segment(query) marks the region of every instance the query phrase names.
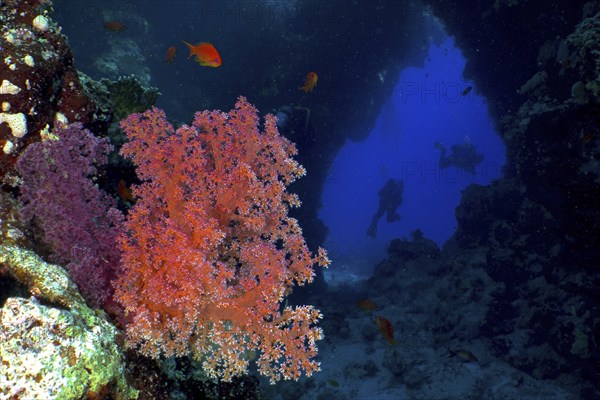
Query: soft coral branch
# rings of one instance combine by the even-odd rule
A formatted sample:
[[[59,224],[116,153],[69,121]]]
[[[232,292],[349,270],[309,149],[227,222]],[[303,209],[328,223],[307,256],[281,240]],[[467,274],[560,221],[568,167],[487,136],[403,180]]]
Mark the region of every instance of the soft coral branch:
[[[121,240],[124,273],[117,281],[116,298],[129,312],[128,342],[149,356],[193,354],[202,361],[207,374],[227,380],[246,371],[248,350],[259,350],[259,370],[273,380],[296,378],[303,372],[309,375],[318,369],[315,342],[322,337],[321,329],[315,326],[321,314],[310,306],[280,309],[280,304],[294,284],[303,284],[313,280],[315,264],[327,265],[328,261],[323,249],[316,258],[309,252],[296,220],[288,216],[288,207],[300,205],[297,197],[286,192],[286,187],[306,172],[292,157],[296,152],[295,146],[277,132],[274,116],[265,117],[263,132],[259,130],[258,111],[241,96],[231,112],[206,111],[197,113],[191,126],[183,126],[175,130],[167,121],[164,112],[154,108],[142,114],[133,114],[121,123],[130,141],[123,146],[122,155],[133,159],[143,183],[132,190],[138,200],[126,220],[127,234]]]

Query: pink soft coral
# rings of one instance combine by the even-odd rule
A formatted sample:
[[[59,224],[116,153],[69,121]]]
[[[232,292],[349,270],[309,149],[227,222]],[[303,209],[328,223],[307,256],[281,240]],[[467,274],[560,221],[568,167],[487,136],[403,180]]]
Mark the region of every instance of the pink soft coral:
[[[296,220],[288,216],[288,207],[299,205],[298,197],[286,192],[286,186],[306,172],[292,157],[296,152],[295,146],[278,133],[274,116],[267,115],[264,122],[264,131],[260,133],[258,111],[241,96],[230,113],[207,111],[196,113],[192,126],[183,126],[175,130],[161,110],[154,108],[142,114],[132,114],[121,125],[130,140],[122,148],[122,155],[133,159],[143,183],[132,190],[138,200],[125,222],[128,234],[121,239],[124,272],[116,283],[116,298],[127,310],[130,320],[127,330],[129,346],[138,346],[142,353],[155,357],[192,354],[201,361],[209,376],[228,380],[247,371],[249,351],[259,350],[258,370],[273,381],[280,379],[297,379],[303,371],[309,376],[318,369],[316,341],[322,338],[322,330],[314,325],[321,317],[320,312],[310,306],[281,308],[281,302],[294,285],[312,281],[314,264],[328,265],[328,260],[323,249],[316,258],[308,250]]]
[[[98,138],[79,124],[74,124],[54,132],[55,141],[50,139],[32,144],[22,153],[16,165],[17,170],[22,176],[21,194],[20,199],[23,204],[22,217],[26,220],[35,219],[42,231],[44,241],[51,246],[54,261],[64,264],[84,296],[93,306],[98,307],[112,301],[112,288],[110,283],[118,272],[120,254],[117,247],[117,239],[121,232],[123,215],[117,208],[114,199],[101,190],[92,179],[98,173],[97,166],[103,166],[107,161],[107,155],[112,148],[107,139]]]

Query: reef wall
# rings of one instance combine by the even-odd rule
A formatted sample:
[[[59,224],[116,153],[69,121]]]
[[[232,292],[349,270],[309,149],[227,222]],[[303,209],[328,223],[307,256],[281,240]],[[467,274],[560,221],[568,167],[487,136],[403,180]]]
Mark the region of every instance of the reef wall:
[[[454,1],[428,1],[465,54],[468,61],[465,74],[488,99],[492,113],[506,145],[508,158],[504,177],[488,187],[472,186],[467,189],[456,212],[459,227],[453,238],[446,246],[446,256],[476,249],[486,252],[486,260],[482,266],[494,280],[504,284],[504,289],[495,292],[482,327],[482,333],[496,344],[497,356],[504,357],[513,365],[539,378],[554,378],[559,374],[576,372],[589,384],[582,394],[582,398],[598,398],[600,377],[600,273],[598,238],[600,234],[600,203],[596,200],[600,189],[600,90],[600,8],[598,2],[571,1],[568,7],[559,2],[496,1],[492,6]],[[529,349],[525,354],[511,354],[508,350],[517,346],[517,330],[520,325]]]

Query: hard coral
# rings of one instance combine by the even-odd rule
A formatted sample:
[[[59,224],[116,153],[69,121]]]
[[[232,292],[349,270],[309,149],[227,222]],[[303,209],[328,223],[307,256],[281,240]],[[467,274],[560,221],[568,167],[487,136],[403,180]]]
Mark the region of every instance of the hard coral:
[[[51,1],[41,0],[32,1],[15,0],[0,2],[0,47],[2,55],[0,62],[0,73],[2,86],[11,90],[0,90],[0,160],[0,179],[10,174],[12,168],[18,157],[28,144],[40,140],[40,133],[54,128],[57,120],[65,119],[69,122],[81,122],[89,126],[95,122],[95,114],[96,108],[83,93],[74,65],[72,55],[65,38],[51,18]]]
[[[280,303],[291,290],[292,284],[303,284],[313,279],[313,264],[328,264],[324,250],[320,249],[318,257],[313,257],[307,248],[296,220],[288,216],[288,207],[300,205],[298,198],[286,192],[286,186],[306,172],[292,157],[296,152],[295,147],[277,132],[274,116],[266,116],[263,133],[259,131],[257,110],[241,96],[231,112],[206,111],[197,113],[192,125],[174,129],[162,111],[154,108],[142,114],[132,114],[121,123],[130,141],[123,146],[122,154],[133,159],[143,183],[132,190],[138,200],[131,210],[126,223],[128,234],[121,239],[124,272],[116,283],[116,297],[129,313],[128,344],[153,357],[192,354],[201,361],[208,375],[229,381],[234,376],[245,373],[249,362],[247,353],[255,349],[259,350],[258,369],[274,381],[280,379],[297,379],[303,371],[309,376],[318,369],[316,341],[322,338],[321,329],[313,326],[321,317],[320,312],[310,306],[280,308]]]
[[[135,399],[138,393],[130,387],[124,376],[126,370],[123,358],[116,342],[118,331],[96,311],[88,307],[65,270],[58,265],[50,264],[42,260],[37,254],[25,247],[28,243],[17,219],[17,204],[8,193],[0,191],[0,269],[23,285],[26,291],[14,290],[14,280],[10,278],[11,287],[0,286],[0,399],[82,399],[86,391],[99,392],[101,388],[110,388],[110,399]]]

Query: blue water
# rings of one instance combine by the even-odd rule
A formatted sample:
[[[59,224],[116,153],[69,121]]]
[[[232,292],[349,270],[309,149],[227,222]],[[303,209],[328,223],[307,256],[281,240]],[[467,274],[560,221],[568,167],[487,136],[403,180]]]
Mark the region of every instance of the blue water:
[[[478,95],[476,86],[465,96],[462,92],[472,84],[461,77],[466,62],[450,37],[439,45],[432,44],[424,68],[407,68],[403,70],[392,95],[384,105],[373,129],[366,140],[357,143],[348,142],[339,153],[331,167],[322,198],[323,206],[320,216],[329,228],[329,236],[325,247],[329,249],[335,266],[348,268],[358,275],[368,275],[374,264],[385,257],[385,249],[391,239],[410,236],[411,232],[418,229],[440,246],[452,235],[456,227],[454,211],[459,203],[462,190],[471,183],[486,184],[501,176],[501,168],[505,161],[504,146],[489,117],[485,99]],[[379,199],[377,193],[389,177],[404,181],[404,200],[398,210],[402,220],[387,224],[384,217],[380,219],[376,239],[366,236],[366,230],[377,208]],[[448,149],[453,144],[472,143],[485,158],[473,175],[455,167],[440,169],[438,164],[440,152],[434,147],[434,142],[442,142]]]
[[[362,273],[368,273],[376,262],[385,257],[385,248],[391,239],[407,236],[417,228],[441,246],[454,232],[456,225],[454,210],[460,200],[460,191],[470,183],[486,184],[500,176],[504,158],[504,146],[490,122],[486,104],[475,88],[466,96],[461,95],[464,89],[474,85],[462,78],[465,61],[449,37],[443,42],[431,45],[426,63],[420,68],[407,68],[401,73],[394,91],[382,108],[373,130],[365,141],[347,143],[332,164],[322,198],[323,208],[319,214],[329,228],[329,236],[325,245],[336,265],[343,263]],[[217,108],[228,109],[239,94],[246,94],[253,103],[260,96],[245,89],[256,79],[264,79],[264,75],[240,62],[264,29],[281,30],[294,18],[294,2],[282,2],[258,19],[230,15],[205,18],[215,10],[206,9],[201,3],[183,1],[167,13],[160,7],[144,7],[135,2],[112,8],[75,4],[63,16],[67,31],[74,29],[72,44],[79,67],[97,79],[107,75],[98,70],[98,58],[112,60],[112,56],[120,55],[114,62],[123,76],[132,73],[150,78],[148,84],[157,86],[162,93],[157,104],[175,121],[188,121],[196,110]],[[399,210],[402,220],[389,224],[380,219],[376,240],[367,236],[366,231],[378,203],[377,193],[389,177],[405,181],[404,200]],[[473,143],[486,158],[473,176],[454,167],[442,170],[438,166],[439,151],[432,145],[437,141],[443,142],[447,148],[454,144]],[[198,41],[198,37],[217,43],[224,60],[220,69],[202,68],[187,58],[188,53],[180,40]],[[106,32],[100,23],[89,23],[94,17],[101,20],[112,18],[125,21],[129,29],[121,34]],[[164,59],[165,49],[173,44],[179,48],[174,64],[165,64]],[[103,38],[107,42],[91,40],[79,33],[91,30],[91,35]],[[245,29],[246,35],[234,34],[233,26]],[[299,95],[295,85],[292,89],[284,87],[278,89]],[[257,25],[258,30],[248,29],[245,24]],[[236,77],[236,85],[230,85],[230,77]],[[137,55],[132,58],[123,57],[123,53]],[[262,113],[274,110],[260,109]],[[382,75],[380,79],[393,79]]]

